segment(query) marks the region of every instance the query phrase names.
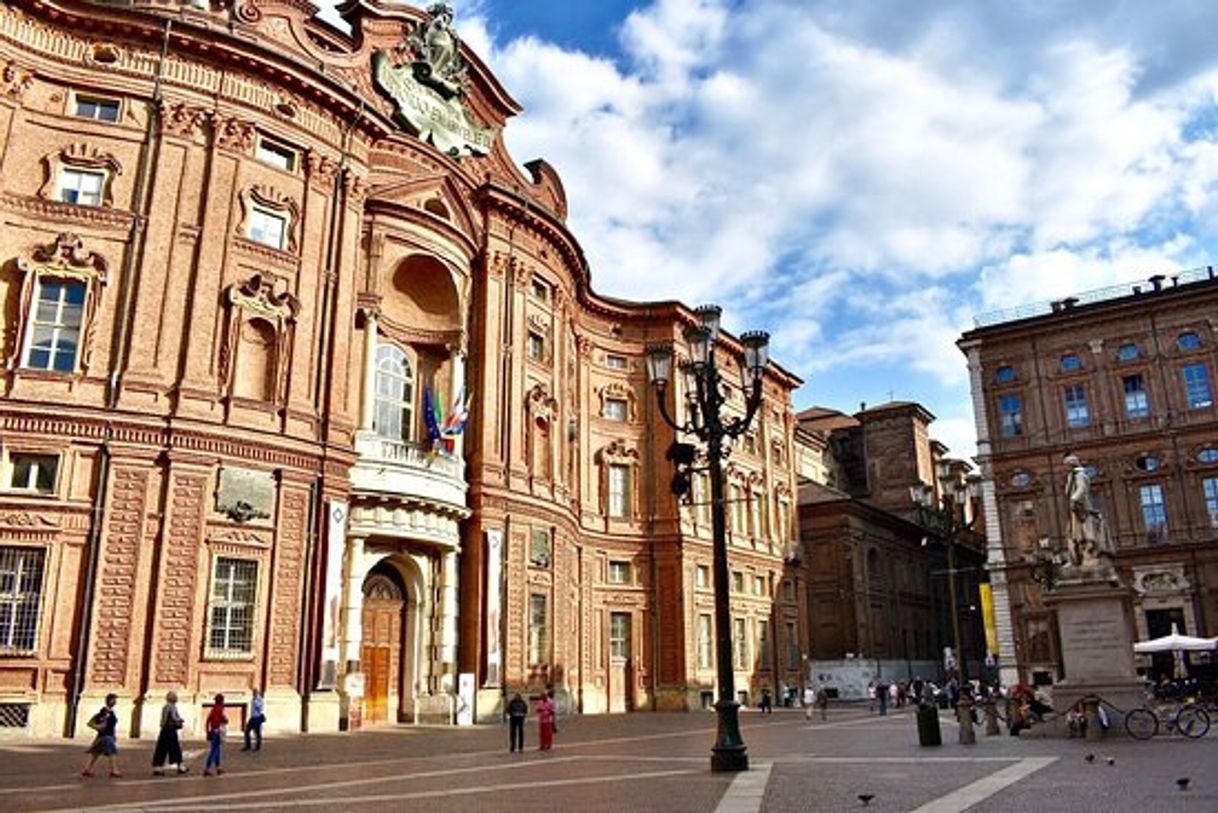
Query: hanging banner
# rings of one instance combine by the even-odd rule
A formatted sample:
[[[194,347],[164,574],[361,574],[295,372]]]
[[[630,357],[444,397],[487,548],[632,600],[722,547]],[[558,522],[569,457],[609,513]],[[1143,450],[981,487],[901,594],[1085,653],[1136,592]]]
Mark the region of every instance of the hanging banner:
[[[979,589],[984,626],[986,645],[988,653],[996,658],[999,653],[998,637],[996,627],[992,588],[989,583],[982,583],[978,585]]]
[[[341,600],[342,572],[348,514],[348,503],[344,500],[329,500],[327,511],[327,553],[323,583],[324,594],[322,646],[322,671],[320,679],[320,688],[335,688],[339,655],[339,613]]]
[[[500,686],[502,681],[502,614],[501,610],[502,596],[503,531],[498,529],[487,529],[486,534],[486,582],[485,589],[486,601],[484,613],[486,652],[486,663],[485,686]]]

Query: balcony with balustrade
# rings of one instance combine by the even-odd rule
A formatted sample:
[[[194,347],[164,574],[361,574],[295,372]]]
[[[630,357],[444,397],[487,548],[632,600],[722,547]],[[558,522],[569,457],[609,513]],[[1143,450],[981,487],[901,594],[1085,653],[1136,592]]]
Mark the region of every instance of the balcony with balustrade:
[[[352,492],[351,531],[362,535],[411,539],[453,548],[459,547],[459,521],[469,515],[466,500],[465,461],[461,458],[433,452],[420,444],[383,437],[371,432],[358,432],[355,444],[357,461],[351,472]]]

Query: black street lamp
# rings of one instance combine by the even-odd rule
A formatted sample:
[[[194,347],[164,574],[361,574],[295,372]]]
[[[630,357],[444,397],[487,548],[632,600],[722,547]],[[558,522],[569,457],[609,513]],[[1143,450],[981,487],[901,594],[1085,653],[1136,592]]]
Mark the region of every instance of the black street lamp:
[[[746,412],[741,418],[721,415],[726,396],[716,361],[715,347],[719,333],[720,307],[709,305],[695,309],[699,324],[686,328],[685,337],[692,358],[680,366],[686,382],[688,416],[682,424],[673,420],[666,403],[666,390],[672,376],[674,352],[671,343],[648,347],[648,370],[663,419],[679,433],[693,434],[704,443],[711,487],[717,683],[719,688],[717,734],[711,757],[711,771],[739,771],[748,769],[746,748],[741,737],[738,718],[739,703],[735,700],[731,618],[722,462],[731,451],[724,441],[744,433],[761,404],[763,373],[768,361],[768,334],[761,331],[745,333],[739,338],[745,355],[740,367],[741,383],[746,399]],[[694,460],[696,450],[678,440],[668,454],[679,467],[672,489],[681,494],[688,485],[688,472]]]
[[[939,476],[942,492],[937,501],[932,488],[924,484],[910,486],[910,495],[918,510],[920,524],[943,541],[947,551],[947,573],[949,592],[949,608],[959,681],[962,686],[968,683],[968,672],[961,634],[956,575],[959,571],[956,566],[956,549],[960,536],[973,530],[978,517],[977,512],[969,510],[969,503],[979,495],[980,481],[974,478],[966,478],[961,468],[948,461],[940,461]]]

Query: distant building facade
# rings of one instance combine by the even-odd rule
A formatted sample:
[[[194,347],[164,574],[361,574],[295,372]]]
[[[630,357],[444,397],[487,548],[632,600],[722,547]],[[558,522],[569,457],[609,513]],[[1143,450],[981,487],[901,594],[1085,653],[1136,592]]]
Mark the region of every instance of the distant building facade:
[[[444,10],[367,0],[341,6],[350,35],[317,20],[300,0],[211,3],[12,0],[0,9],[0,323],[5,363],[0,394],[0,733],[85,734],[80,716],[115,691],[127,734],[154,734],[162,695],[177,690],[191,730],[212,693],[223,692],[238,709],[262,688],[272,729],[322,731],[384,722],[453,720],[460,674],[471,675],[477,716],[494,719],[506,692],[554,689],[565,708],[590,712],[701,707],[714,690],[710,524],[704,503],[680,504],[669,491],[671,430],[658,418],[644,363],[647,343],[680,340],[695,314],[678,302],[635,304],[596,295],[578,240],[566,229],[566,197],[556,172],[541,160],[520,171],[503,146],[502,127],[520,108],[456,35]],[[800,677],[789,657],[804,622],[785,578],[795,534],[794,376],[771,364],[764,377],[764,404],[729,464],[729,484],[739,499],[731,529],[738,686],[748,694]],[[720,352],[729,363],[742,349],[726,335]]]
[[[984,484],[988,562],[994,592],[1002,665],[1009,678],[1051,680],[1061,667],[1054,622],[1028,564],[1040,541],[1058,545],[1066,538],[1069,516],[1064,491],[1068,470],[1062,459],[1071,452],[1090,468],[1093,491],[1113,538],[1119,575],[1134,590],[1137,633],[1142,638],[1167,634],[1174,623],[1182,633],[1214,636],[1218,615],[1218,415],[1214,378],[1218,363],[1218,280],[1209,268],[1167,279],[1163,277],[1058,301],[1042,309],[986,316],[957,343],[968,360]],[[1167,667],[1144,658],[1140,665],[1153,671]]]
[[[953,647],[946,547],[921,522],[909,489],[926,486],[939,493],[938,464],[965,466],[946,457],[946,448],[930,438],[929,427],[934,417],[917,403],[893,402],[848,415],[830,409],[814,408],[798,413],[795,437],[802,459],[816,464],[801,466],[799,525],[810,634],[810,679],[837,689],[843,696],[859,696],[869,680],[942,679],[947,673],[945,647]],[[980,535],[966,533],[957,544],[957,605],[968,674],[983,678],[984,654],[978,585],[983,577]]]

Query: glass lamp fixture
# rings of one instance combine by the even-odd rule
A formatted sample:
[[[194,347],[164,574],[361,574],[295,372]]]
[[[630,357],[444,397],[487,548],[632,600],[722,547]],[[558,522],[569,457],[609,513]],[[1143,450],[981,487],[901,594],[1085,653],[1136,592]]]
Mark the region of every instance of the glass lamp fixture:
[[[654,344],[647,347],[647,362],[650,381],[655,388],[660,389],[665,388],[671,379],[673,360],[673,349],[671,344]]]

